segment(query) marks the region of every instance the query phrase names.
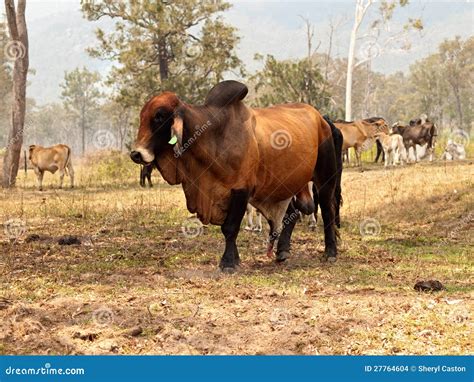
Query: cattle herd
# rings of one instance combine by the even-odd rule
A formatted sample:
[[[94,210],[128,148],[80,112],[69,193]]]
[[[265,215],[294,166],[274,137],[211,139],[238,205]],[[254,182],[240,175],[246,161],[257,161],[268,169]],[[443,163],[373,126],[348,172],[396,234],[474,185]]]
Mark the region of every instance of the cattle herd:
[[[155,166],[170,185],[181,184],[186,198],[187,208],[205,224],[219,225],[225,239],[225,250],[220,262],[220,268],[225,272],[233,272],[240,262],[236,241],[244,216],[247,212],[246,230],[262,231],[262,215],[270,226],[267,254],[280,263],[289,257],[292,231],[301,214],[310,215],[312,224],[316,222],[316,214],[319,204],[324,225],[324,237],[325,249],[322,261],[335,261],[337,254],[336,235],[340,226],[339,209],[342,203],[341,178],[344,157],[349,165],[348,148],[354,148],[357,166],[361,166],[361,154],[376,144],[377,150],[376,163],[381,156],[386,166],[406,163],[410,159],[408,153],[412,149],[415,162],[419,160],[416,145],[425,146],[431,162],[437,134],[435,124],[424,115],[406,125],[396,123],[390,127],[383,118],[377,117],[353,121],[331,120],[309,105],[300,103],[278,105],[266,108],[250,108],[243,103],[248,91],[245,85],[236,81],[223,81],[211,89],[203,105],[191,105],[181,101],[175,93],[165,92],[152,98],[142,108],[137,138],[130,156],[133,161],[141,165],[140,185],[145,186],[146,179],[151,188],[151,172]],[[74,187],[74,171],[72,165],[70,148],[64,144],[48,148],[32,145],[29,149],[29,159],[36,173],[40,191],[44,172],[60,172],[60,187],[65,174],[69,174]],[[463,147],[449,140],[442,158],[448,160],[465,158]]]

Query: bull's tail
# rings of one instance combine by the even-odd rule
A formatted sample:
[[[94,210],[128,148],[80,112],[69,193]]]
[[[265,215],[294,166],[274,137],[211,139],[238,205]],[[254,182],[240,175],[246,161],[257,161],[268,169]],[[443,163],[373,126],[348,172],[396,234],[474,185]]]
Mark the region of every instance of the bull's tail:
[[[340,213],[340,208],[343,204],[342,191],[341,182],[342,178],[343,164],[342,154],[343,138],[342,132],[335,126],[329,116],[325,115],[324,118],[329,125],[331,129],[335,149],[336,157],[336,165],[337,169],[336,182],[335,194],[336,212],[336,226],[340,229],[340,218],[339,211]]]
[[[319,131],[319,142],[316,166],[314,176],[318,197],[318,202],[321,208],[321,213],[324,225],[325,251],[323,260],[335,261],[337,256],[336,217],[337,202],[335,197],[336,193],[338,173],[338,166],[341,156],[341,152],[336,154],[335,144],[332,132],[328,131],[333,129],[326,120],[321,117],[321,127]]]

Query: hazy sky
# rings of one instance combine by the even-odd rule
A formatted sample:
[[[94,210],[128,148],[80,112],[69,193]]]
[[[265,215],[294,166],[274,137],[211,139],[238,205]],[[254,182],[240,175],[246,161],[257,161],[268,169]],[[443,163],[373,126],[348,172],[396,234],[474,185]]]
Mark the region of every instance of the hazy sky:
[[[237,51],[250,72],[259,68],[259,63],[254,61],[254,53],[272,54],[281,59],[297,58],[306,55],[306,44],[302,16],[310,20],[315,25],[315,36],[314,47],[320,43],[318,52],[327,52],[330,21],[339,24],[334,36],[333,56],[343,57],[347,55],[349,37],[354,10],[354,1],[306,1],[232,1],[234,6],[225,14],[225,20],[238,28],[242,40]],[[29,27],[30,47],[30,65],[37,73],[30,76],[29,95],[35,98],[40,104],[56,100],[60,93],[59,84],[64,76],[64,71],[73,69],[78,66],[84,66],[104,72],[110,64],[89,58],[83,49],[95,43],[94,30],[98,24],[83,20],[78,1],[59,0],[55,1],[27,0],[27,22]],[[411,35],[411,50],[392,49],[382,54],[374,60],[373,69],[388,73],[401,70],[407,70],[410,64],[434,51],[443,39],[460,35],[464,37],[474,35],[474,4],[466,1],[420,1],[412,0],[408,6],[396,12],[391,24],[391,32],[399,30],[408,18],[422,18],[425,27],[423,33]],[[362,39],[359,43],[359,49],[365,45]],[[3,14],[3,1],[1,10]]]

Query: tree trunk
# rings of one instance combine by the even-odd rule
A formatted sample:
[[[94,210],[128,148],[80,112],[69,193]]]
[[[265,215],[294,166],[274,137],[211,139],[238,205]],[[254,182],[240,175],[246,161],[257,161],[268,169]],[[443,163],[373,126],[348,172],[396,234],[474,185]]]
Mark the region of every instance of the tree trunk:
[[[357,0],[353,27],[351,32],[349,49],[348,58],[347,70],[346,83],[345,106],[345,119],[349,122],[352,118],[352,87],[353,79],[354,63],[355,49],[357,34],[359,28],[361,24],[365,14],[367,10],[372,4],[373,0],[367,0],[364,4],[364,0]]]
[[[455,97],[456,103],[457,112],[459,121],[459,125],[458,128],[463,129],[463,118],[462,105],[459,93],[459,89],[456,85],[455,87],[452,83],[453,92]]]
[[[168,65],[168,57],[166,47],[166,43],[164,39],[163,39],[159,41],[158,48],[159,65],[160,73],[160,78],[161,82],[162,82],[168,79],[169,72]]]
[[[346,80],[345,107],[345,120],[349,122],[352,118],[352,87],[353,79],[354,61],[355,47],[358,25],[357,20],[355,20],[353,28],[351,32],[350,43],[348,57],[347,71]]]
[[[23,134],[25,118],[26,94],[26,89],[27,75],[29,63],[28,48],[28,39],[25,15],[26,0],[19,0],[16,12],[15,7],[14,0],[5,0],[5,9],[7,17],[11,40],[11,44],[15,47],[13,57],[9,57],[15,59],[13,70],[13,95],[11,121],[12,121],[11,129],[8,136],[3,168],[3,177],[2,186],[5,188],[10,188],[15,186],[21,152],[21,148],[23,143]]]
[[[86,131],[85,116],[85,112],[84,107],[82,107],[81,112],[81,120],[82,146],[82,156],[86,155],[85,154],[86,144]]]

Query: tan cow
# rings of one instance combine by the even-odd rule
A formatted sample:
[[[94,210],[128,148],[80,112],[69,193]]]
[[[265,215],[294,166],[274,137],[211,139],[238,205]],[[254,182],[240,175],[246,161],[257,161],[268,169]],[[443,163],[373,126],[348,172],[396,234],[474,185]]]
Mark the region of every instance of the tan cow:
[[[65,173],[71,178],[71,188],[74,188],[74,172],[71,160],[71,149],[66,145],[60,144],[50,147],[44,147],[37,145],[33,145],[29,146],[29,159],[37,176],[39,190],[41,191],[44,172],[47,171],[54,173],[59,170],[60,178],[60,184],[59,188],[62,188]]]
[[[343,145],[342,150],[345,151],[352,147],[355,151],[357,166],[361,166],[361,156],[362,152],[370,149],[375,141],[375,134],[381,131],[389,134],[389,127],[386,121],[380,117],[374,117],[372,118],[364,119],[348,122],[339,120],[334,123],[337,128],[341,130],[343,137]]]

